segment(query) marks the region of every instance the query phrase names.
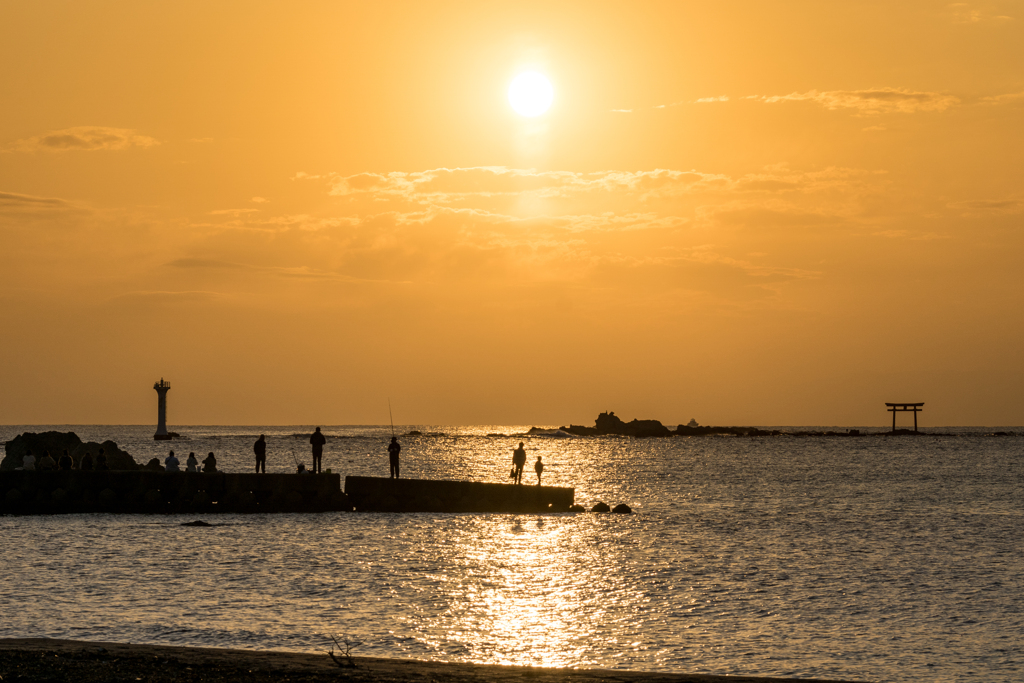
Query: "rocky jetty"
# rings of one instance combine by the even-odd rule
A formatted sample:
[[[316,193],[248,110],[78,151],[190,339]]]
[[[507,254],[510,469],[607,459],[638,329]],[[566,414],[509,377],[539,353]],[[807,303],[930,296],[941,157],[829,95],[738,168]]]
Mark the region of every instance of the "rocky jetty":
[[[87,453],[91,453],[94,461],[102,447],[107,460],[107,465],[110,470],[137,470],[139,466],[130,454],[120,449],[115,442],[108,440],[102,443],[84,442],[73,432],[65,433],[54,431],[39,433],[25,432],[5,444],[5,456],[0,463],[0,471],[15,470],[22,467],[23,458],[27,451],[31,450],[37,459],[47,450],[55,461],[67,450],[73,459],[75,469],[79,468],[82,457]]]

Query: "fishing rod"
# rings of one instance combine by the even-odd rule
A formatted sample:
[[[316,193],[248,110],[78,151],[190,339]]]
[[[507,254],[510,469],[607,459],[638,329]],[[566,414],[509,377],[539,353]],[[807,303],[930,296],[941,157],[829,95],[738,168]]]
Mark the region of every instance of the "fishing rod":
[[[388,398],[389,416],[391,427],[392,436],[394,439],[395,435],[393,420],[393,416],[390,402],[390,398]]]

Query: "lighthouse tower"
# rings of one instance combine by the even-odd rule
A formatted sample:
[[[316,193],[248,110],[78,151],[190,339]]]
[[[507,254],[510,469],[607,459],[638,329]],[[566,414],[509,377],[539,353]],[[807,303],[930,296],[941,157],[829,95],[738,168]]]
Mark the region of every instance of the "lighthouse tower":
[[[158,423],[157,430],[154,436],[154,440],[170,440],[171,436],[168,432],[166,426],[166,395],[170,388],[170,383],[161,378],[161,380],[153,385],[158,394]]]

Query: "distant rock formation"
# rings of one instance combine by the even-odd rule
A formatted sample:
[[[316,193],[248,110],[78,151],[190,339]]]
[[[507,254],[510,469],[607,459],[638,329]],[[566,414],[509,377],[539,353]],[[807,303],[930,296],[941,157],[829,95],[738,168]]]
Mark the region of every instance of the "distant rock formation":
[[[628,423],[624,422],[612,412],[599,414],[594,427],[571,425],[567,427],[560,427],[561,431],[576,435],[586,436],[605,435],[617,435],[639,437],[662,437],[671,436],[672,432],[659,421],[655,420],[639,420],[635,419]]]
[[[5,444],[5,456],[0,463],[0,471],[16,469],[22,467],[24,454],[30,449],[37,458],[46,450],[56,461],[65,449],[71,454],[75,470],[79,468],[80,462],[85,453],[91,453],[95,463],[100,447],[104,449],[108,468],[112,470],[134,470],[140,468],[132,456],[119,448],[115,442],[108,440],[102,443],[88,442],[84,443],[74,432],[63,433],[55,431],[39,433],[25,432]]]

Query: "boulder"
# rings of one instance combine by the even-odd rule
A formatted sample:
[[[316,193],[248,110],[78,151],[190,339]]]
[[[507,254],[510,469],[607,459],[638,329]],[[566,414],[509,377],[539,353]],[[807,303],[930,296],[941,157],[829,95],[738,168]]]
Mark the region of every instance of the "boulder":
[[[632,509],[628,505],[623,503],[616,506],[611,510],[612,513],[621,514],[628,514],[632,513]]]
[[[134,470],[140,468],[130,454],[120,449],[115,442],[108,440],[101,444],[93,442],[84,443],[73,431],[65,433],[54,431],[39,433],[25,432],[5,444],[5,455],[0,464],[0,470],[12,470],[22,467],[23,457],[27,451],[31,449],[38,459],[44,451],[48,451],[55,460],[66,450],[71,454],[75,469],[79,467],[82,457],[87,451],[92,454],[94,461],[101,447],[107,458],[108,468],[112,470]]]
[[[38,433],[27,432],[19,435],[5,444],[5,456],[0,463],[0,470],[13,470],[22,467],[24,456],[28,450],[32,451],[38,461],[44,451],[49,451],[54,460],[61,455],[64,450],[72,451],[82,443],[78,436],[72,432],[65,433],[54,431]]]
[[[133,470],[140,469],[140,466],[129,453],[120,449],[116,443],[111,440],[107,440],[101,443],[91,442],[83,443],[71,453],[75,468],[78,468],[82,457],[87,452],[92,454],[94,465],[100,449],[103,449],[107,462],[108,470]]]
[[[605,502],[599,502],[591,508],[591,512],[596,513],[605,513],[610,512],[610,507]]]

